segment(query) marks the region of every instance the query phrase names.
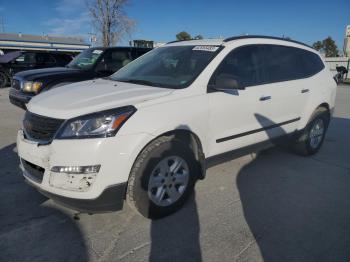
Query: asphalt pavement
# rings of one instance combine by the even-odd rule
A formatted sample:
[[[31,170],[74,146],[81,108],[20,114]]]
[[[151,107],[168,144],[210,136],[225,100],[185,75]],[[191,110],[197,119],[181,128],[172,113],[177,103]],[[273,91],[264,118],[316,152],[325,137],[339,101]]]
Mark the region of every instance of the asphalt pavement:
[[[57,205],[40,194],[24,182],[19,167],[19,163],[16,151],[16,132],[20,127],[24,111],[13,106],[8,101],[8,89],[0,89],[0,261],[188,261],[327,261],[350,261],[350,86],[339,86],[338,90],[335,114],[331,122],[323,147],[319,153],[311,157],[303,157],[295,155],[285,148],[272,148],[256,154],[254,153],[213,166],[208,169],[206,179],[197,183],[194,194],[182,210],[171,216],[155,221],[147,220],[133,211],[126,205],[123,211],[113,213],[89,215],[81,214],[75,220],[73,211]]]

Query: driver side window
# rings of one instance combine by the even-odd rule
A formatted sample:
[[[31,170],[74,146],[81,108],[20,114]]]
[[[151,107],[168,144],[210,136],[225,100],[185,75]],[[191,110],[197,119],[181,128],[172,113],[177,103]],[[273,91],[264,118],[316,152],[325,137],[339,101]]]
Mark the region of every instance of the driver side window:
[[[217,69],[209,83],[211,84],[215,84],[216,78],[221,77],[229,76],[237,81],[239,85],[243,87],[247,87],[261,84],[264,82],[263,71],[263,59],[261,49],[259,45],[250,45],[236,48],[232,51],[226,56]]]
[[[114,73],[115,72],[126,65],[130,62],[131,62],[130,56],[130,52],[127,50],[111,50],[107,52],[106,52],[103,58],[99,63],[96,68],[96,71],[102,71]]]
[[[15,63],[22,64],[31,64],[35,63],[35,54],[33,53],[24,53],[15,60],[17,62]]]

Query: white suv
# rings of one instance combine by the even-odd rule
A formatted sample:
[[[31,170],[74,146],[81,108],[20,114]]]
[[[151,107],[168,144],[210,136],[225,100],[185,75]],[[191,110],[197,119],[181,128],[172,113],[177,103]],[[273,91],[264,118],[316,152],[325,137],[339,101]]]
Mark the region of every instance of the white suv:
[[[30,102],[17,138],[18,152],[25,179],[45,195],[62,204],[77,210],[89,212],[101,212],[121,209],[125,199],[145,217],[158,218],[169,214],[180,208],[193,190],[196,180],[204,178],[207,158],[284,136],[290,138],[296,150],[305,155],[315,154],[322,145],[334,106],[336,84],[318,53],[311,48],[299,42],[271,37],[245,36],[218,40],[199,40],[174,42],[153,50],[129,64],[108,78],[76,83],[40,94]]]

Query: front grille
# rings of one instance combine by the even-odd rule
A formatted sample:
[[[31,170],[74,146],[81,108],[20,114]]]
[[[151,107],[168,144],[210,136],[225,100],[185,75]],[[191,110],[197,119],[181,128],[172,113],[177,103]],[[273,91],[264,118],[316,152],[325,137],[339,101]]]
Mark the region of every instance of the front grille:
[[[21,159],[21,162],[23,167],[26,172],[27,176],[32,179],[38,183],[41,183],[42,181],[45,170],[45,169],[41,167],[27,161],[23,159]]]
[[[25,137],[30,140],[38,140],[41,142],[47,142],[51,141],[54,137],[55,134],[63,122],[65,120],[46,117],[34,114],[28,111],[27,111],[24,118],[23,122],[23,126]]]
[[[21,86],[20,81],[16,79],[13,79],[12,82],[12,87],[17,90],[20,90]]]

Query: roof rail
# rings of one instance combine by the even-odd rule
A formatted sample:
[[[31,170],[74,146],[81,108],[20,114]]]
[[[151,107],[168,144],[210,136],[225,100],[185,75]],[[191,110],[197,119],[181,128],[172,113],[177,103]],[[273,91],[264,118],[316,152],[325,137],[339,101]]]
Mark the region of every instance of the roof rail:
[[[258,38],[268,39],[281,40],[290,42],[298,44],[311,48],[314,48],[304,43],[297,41],[285,38],[279,37],[270,36],[258,35],[245,35],[243,36],[236,36],[227,38],[223,40],[223,42],[227,42],[235,40],[243,39]]]
[[[190,39],[188,40],[176,40],[165,43],[167,44],[174,43],[178,42],[189,41],[204,40],[202,39]]]

